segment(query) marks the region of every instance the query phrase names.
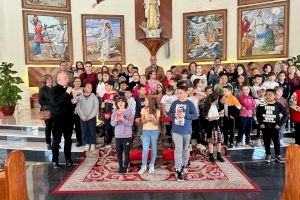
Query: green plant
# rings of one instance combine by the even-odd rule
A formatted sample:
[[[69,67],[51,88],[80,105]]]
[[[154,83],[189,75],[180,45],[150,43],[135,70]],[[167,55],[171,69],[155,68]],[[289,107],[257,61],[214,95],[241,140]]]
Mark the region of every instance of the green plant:
[[[16,106],[18,100],[22,98],[19,94],[23,91],[19,88],[19,84],[24,83],[22,79],[20,77],[12,76],[18,72],[12,70],[13,65],[12,63],[2,62],[1,66],[0,67],[0,107],[7,108],[7,107]]]
[[[292,58],[294,62],[295,67],[296,66],[299,71],[300,69],[300,55],[296,55],[298,56]]]

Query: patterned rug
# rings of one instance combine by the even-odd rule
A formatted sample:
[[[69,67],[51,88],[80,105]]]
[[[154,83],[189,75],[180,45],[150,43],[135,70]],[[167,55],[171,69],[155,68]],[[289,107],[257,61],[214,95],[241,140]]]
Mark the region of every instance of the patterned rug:
[[[88,155],[63,181],[54,191],[53,194],[78,193],[108,193],[131,192],[256,192],[261,190],[228,158],[225,158],[226,162],[222,163],[218,162],[214,163],[209,162],[207,158],[199,154],[195,154],[191,156],[191,163],[184,175],[185,182],[178,182],[176,181],[174,168],[172,164],[156,166],[154,175],[147,172],[142,176],[137,173],[141,165],[131,165],[128,173],[122,175],[118,174],[118,164],[115,151],[111,149],[100,149],[99,154]]]

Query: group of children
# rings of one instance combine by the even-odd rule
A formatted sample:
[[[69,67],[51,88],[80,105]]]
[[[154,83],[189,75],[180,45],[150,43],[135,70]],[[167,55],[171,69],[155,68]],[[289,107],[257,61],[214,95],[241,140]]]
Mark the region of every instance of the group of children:
[[[282,142],[283,132],[289,117],[288,110],[288,99],[296,87],[287,82],[289,74],[294,73],[293,81],[300,81],[296,67],[286,62],[282,62],[282,69],[276,74],[272,71],[272,67],[269,63],[263,67],[264,71],[261,75],[254,62],[247,65],[252,75],[249,76],[243,65],[230,65],[228,71],[224,69],[218,58],[212,68],[206,73],[201,65],[190,63],[189,70],[184,69],[179,73],[175,66],[168,70],[163,81],[157,80],[157,70],[153,70],[148,74],[139,75],[138,68],[129,65],[125,73],[121,65],[117,63],[111,73],[105,65],[101,71],[93,76],[97,77],[97,86],[83,79],[84,69],[80,74],[78,79],[85,83],[83,93],[75,96],[72,102],[77,105],[75,111],[79,116],[86,150],[95,150],[96,139],[96,115],[104,122],[104,147],[109,147],[114,136],[116,140],[116,147],[119,163],[119,173],[126,173],[128,169],[130,148],[133,134],[142,135],[142,165],[139,174],[145,173],[147,169],[148,152],[151,148],[151,159],[149,165],[149,173],[154,173],[157,153],[157,143],[160,132],[160,120],[165,117],[171,122],[166,127],[166,134],[171,136],[175,147],[174,152],[176,175],[178,181],[183,181],[183,174],[188,164],[191,140],[201,146],[207,145],[209,150],[209,160],[214,163],[216,159],[221,162],[225,161],[221,155],[221,146],[225,145],[232,149],[234,145],[238,147],[242,145],[243,136],[247,146],[252,146],[250,134],[253,128],[257,129],[256,145],[261,146],[260,133],[262,133],[266,154],[266,162],[271,162],[270,145],[272,139],[276,153],[275,162],[284,163],[280,155],[280,146]],[[213,156],[214,146],[217,147],[217,158]],[[236,127],[238,131],[238,136],[234,144]],[[96,93],[91,92],[96,87]]]

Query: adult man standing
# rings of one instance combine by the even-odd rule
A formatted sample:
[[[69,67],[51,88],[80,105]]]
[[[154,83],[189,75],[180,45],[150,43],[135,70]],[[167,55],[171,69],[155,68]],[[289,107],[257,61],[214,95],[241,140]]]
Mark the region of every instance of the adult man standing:
[[[156,63],[157,61],[156,56],[152,56],[150,57],[150,61],[151,65],[150,66],[146,68],[145,73],[145,74],[148,80],[149,78],[149,76],[152,71],[156,71],[157,73],[157,80],[160,80],[158,81],[163,82],[165,79],[165,74],[163,68],[157,65]]]
[[[65,143],[64,146],[64,151],[66,162],[66,166],[69,167],[73,166],[73,162],[71,158],[71,148],[72,142],[71,138],[73,130],[73,126],[72,120],[73,112],[74,108],[71,102],[72,98],[72,88],[68,86],[69,82],[69,77],[67,71],[60,71],[57,75],[57,85],[53,87],[53,100],[51,108],[51,112],[53,120],[53,138],[52,155],[53,153],[52,161],[54,165],[54,168],[59,168],[60,166],[58,162],[59,160],[59,145],[61,141],[62,133],[64,136]]]

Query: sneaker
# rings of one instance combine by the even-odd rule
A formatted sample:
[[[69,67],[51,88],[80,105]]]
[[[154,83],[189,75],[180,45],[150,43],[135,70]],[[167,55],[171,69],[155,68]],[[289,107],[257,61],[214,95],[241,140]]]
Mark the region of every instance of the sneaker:
[[[239,143],[238,141],[235,146],[237,148],[239,148],[241,145],[240,141]]]
[[[90,151],[95,151],[96,149],[95,144],[91,144]]]
[[[233,144],[231,142],[228,147],[229,148],[233,148]]]
[[[265,160],[266,163],[271,163],[271,155],[266,155]]]
[[[178,182],[183,182],[184,180],[183,176],[182,175],[181,171],[177,171],[176,169],[176,178]]]
[[[145,166],[143,167],[141,167],[141,168],[138,172],[139,175],[141,175],[145,173],[147,169],[147,167]]]
[[[275,158],[275,162],[279,163],[280,164],[284,164],[285,162],[286,161],[282,158],[280,157],[282,156],[276,156]]]
[[[123,169],[123,173],[128,173],[128,167],[124,166]]]
[[[119,174],[123,174],[124,172],[123,168],[119,168],[118,172]]]
[[[181,173],[185,173],[187,170],[187,165],[183,165],[181,169]]]
[[[88,144],[85,145],[85,150],[88,151],[90,150],[90,145]]]
[[[154,167],[155,166],[149,166],[149,174],[154,174],[154,169],[155,171]]]

